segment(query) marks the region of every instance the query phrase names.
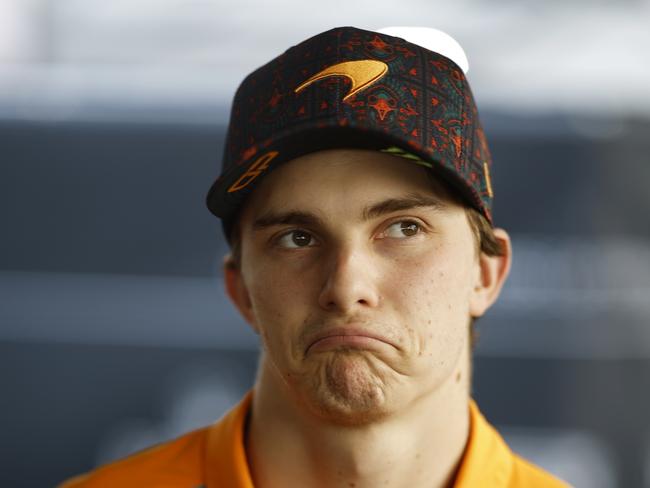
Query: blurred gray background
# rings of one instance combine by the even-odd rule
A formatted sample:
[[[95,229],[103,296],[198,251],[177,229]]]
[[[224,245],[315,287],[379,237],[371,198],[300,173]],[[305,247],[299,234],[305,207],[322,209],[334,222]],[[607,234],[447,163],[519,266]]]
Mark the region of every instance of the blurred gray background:
[[[232,95],[241,79],[249,72],[309,36],[341,24],[373,29],[394,25],[432,26],[447,31],[463,45],[470,61],[470,79],[494,155],[495,222],[511,232],[514,243],[514,269],[500,301],[479,323],[482,338],[476,355],[474,395],[488,419],[498,426],[514,449],[579,487],[650,487],[650,163],[650,0],[547,2],[498,0],[331,2],[180,0],[0,0],[0,487],[48,487],[69,476],[215,420],[249,388],[255,373],[257,341],[224,297],[219,267],[226,248],[218,221],[204,208],[204,197],[218,170]]]

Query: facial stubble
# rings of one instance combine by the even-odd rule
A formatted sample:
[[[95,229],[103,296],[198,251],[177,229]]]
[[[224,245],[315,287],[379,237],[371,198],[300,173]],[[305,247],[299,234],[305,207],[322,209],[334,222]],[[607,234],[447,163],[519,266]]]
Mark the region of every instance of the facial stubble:
[[[311,372],[303,378],[304,384],[300,386],[309,398],[306,399],[318,416],[331,422],[346,425],[356,425],[373,422],[387,415],[389,407],[391,382],[395,381],[395,374],[374,352],[355,348],[340,348],[334,350],[318,353],[306,359],[313,364],[307,369]]]

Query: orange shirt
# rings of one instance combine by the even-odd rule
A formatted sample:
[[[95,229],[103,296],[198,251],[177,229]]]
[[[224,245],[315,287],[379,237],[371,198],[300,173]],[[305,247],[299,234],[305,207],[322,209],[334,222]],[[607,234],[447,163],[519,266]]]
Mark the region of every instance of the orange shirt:
[[[63,483],[59,488],[145,488],[253,488],[244,447],[244,427],[252,396],[250,391],[240,403],[215,424],[186,434],[176,439],[137,453],[119,461],[101,467],[85,475],[78,476]],[[467,446],[458,473],[454,488],[559,488],[569,486],[511,452],[501,437],[482,415],[473,401],[470,401],[470,433]]]

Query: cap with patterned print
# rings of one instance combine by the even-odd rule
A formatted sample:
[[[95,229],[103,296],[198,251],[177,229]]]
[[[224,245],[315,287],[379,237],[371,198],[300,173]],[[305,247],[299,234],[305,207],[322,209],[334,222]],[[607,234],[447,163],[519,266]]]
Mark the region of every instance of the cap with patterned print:
[[[473,96],[463,70],[456,62],[441,53],[392,35],[350,27],[339,27],[322,33],[303,41],[248,75],[239,86],[233,101],[223,155],[221,174],[211,187],[206,200],[209,211],[223,219],[225,233],[229,235],[232,222],[246,198],[264,176],[284,162],[314,151],[336,148],[362,148],[382,151],[404,157],[429,168],[446,181],[465,201],[492,222],[491,158]]]

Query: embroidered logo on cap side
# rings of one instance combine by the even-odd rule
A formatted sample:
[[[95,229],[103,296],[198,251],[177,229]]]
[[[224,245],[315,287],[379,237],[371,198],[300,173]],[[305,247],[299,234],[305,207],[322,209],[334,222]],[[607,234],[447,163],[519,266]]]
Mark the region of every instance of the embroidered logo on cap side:
[[[360,91],[372,85],[384,76],[388,71],[388,65],[382,61],[365,59],[365,60],[348,61],[335,64],[317,73],[299,85],[294,91],[297,94],[314,82],[332,76],[344,76],[350,79],[352,84],[351,90],[342,100],[346,101]]]
[[[488,195],[491,199],[494,196],[492,187],[490,174],[489,170],[489,166],[487,162],[484,162],[483,168],[487,187]]]
[[[247,186],[256,178],[266,170],[267,170],[271,161],[280,153],[277,151],[271,151],[264,154],[254,161],[249,167],[246,172],[239,177],[237,181],[230,186],[226,192],[231,193],[241,190]]]

